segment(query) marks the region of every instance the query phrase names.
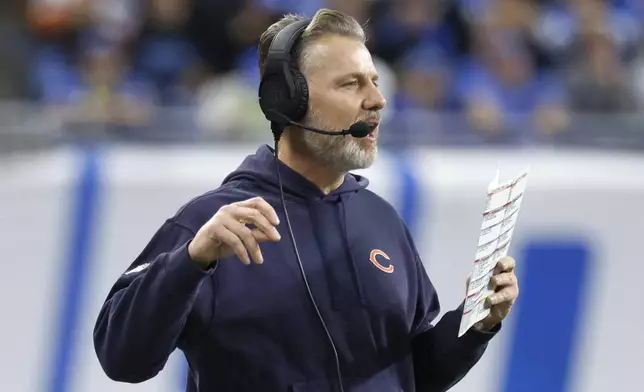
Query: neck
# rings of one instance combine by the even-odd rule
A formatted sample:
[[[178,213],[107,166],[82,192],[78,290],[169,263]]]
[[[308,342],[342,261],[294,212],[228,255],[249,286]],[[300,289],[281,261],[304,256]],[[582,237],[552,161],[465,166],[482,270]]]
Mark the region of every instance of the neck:
[[[278,159],[293,170],[299,173],[309,181],[317,186],[324,194],[328,194],[341,186],[344,180],[344,173],[331,170],[318,162],[314,159],[302,149],[294,148],[293,144],[289,137],[282,137],[279,142],[278,147]]]

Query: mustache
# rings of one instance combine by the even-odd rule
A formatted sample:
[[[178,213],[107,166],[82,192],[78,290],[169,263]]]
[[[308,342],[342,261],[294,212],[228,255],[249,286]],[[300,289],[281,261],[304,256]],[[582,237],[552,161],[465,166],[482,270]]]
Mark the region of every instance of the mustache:
[[[370,123],[380,123],[381,117],[380,115],[375,115],[377,116],[371,116],[360,119],[358,121]]]

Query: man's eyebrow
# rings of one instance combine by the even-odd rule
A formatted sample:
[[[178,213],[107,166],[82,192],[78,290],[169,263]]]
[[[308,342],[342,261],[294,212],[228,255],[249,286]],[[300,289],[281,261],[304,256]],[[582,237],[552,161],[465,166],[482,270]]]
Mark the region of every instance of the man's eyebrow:
[[[379,79],[379,75],[375,73],[369,73],[369,74],[361,72],[353,72],[348,74],[342,75],[337,78],[337,80],[343,80],[353,78],[358,79],[362,79],[367,78],[372,80],[373,81],[378,81]]]

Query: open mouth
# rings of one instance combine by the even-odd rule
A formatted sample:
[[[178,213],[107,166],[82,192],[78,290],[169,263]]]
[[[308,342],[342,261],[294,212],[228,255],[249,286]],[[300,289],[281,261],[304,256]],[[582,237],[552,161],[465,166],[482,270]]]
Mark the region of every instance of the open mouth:
[[[370,126],[370,132],[367,137],[371,139],[375,139],[377,134],[377,130],[379,123],[377,122],[368,122],[368,123]]]

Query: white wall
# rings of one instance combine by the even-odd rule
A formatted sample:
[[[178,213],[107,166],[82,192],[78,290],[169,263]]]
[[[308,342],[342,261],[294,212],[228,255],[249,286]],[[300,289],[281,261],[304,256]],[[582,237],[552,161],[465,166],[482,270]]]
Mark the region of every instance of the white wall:
[[[0,162],[0,250],[3,257],[0,278],[0,340],[0,386],[3,391],[36,392],[181,391],[179,358],[178,354],[158,378],[139,385],[116,384],[104,376],[94,354],[91,336],[96,314],[114,280],[137,255],[160,224],[192,196],[216,187],[255,145],[202,148],[149,149],[117,147],[98,151],[97,155],[86,155],[81,151],[64,149],[35,155],[14,157]],[[644,158],[623,155],[590,153],[561,153],[542,151],[454,151],[422,149],[405,153],[403,159],[383,153],[377,164],[365,172],[375,190],[412,218],[411,224],[432,281],[437,287],[445,310],[458,305],[464,293],[464,281],[469,271],[476,244],[485,189],[499,164],[502,175],[513,176],[528,163],[532,167],[528,187],[511,250],[520,264],[525,244],[575,241],[587,247],[593,256],[586,288],[574,306],[579,309],[582,325],[572,330],[577,340],[572,347],[571,370],[566,386],[558,389],[556,377],[544,383],[554,392],[604,392],[608,390],[631,390],[644,366],[644,339],[639,331],[644,323],[644,308],[639,303],[639,281],[644,269],[639,260],[639,241],[644,231]],[[549,321],[562,319],[561,308],[542,278],[538,287],[528,287],[521,295],[530,305],[535,298],[543,298],[546,311],[539,317],[520,318],[516,311],[481,362],[453,391],[469,391],[481,383],[483,392],[504,391],[502,384],[509,375],[510,360],[519,365],[520,375],[548,374],[550,364],[509,356],[510,343],[519,343],[532,351],[534,344],[514,332],[513,323],[544,324],[540,343],[546,352],[565,353],[556,335],[567,326],[549,327]],[[73,318],[62,311],[70,294],[78,298],[76,323],[70,323],[74,345],[59,349],[61,320]],[[55,354],[59,351],[70,353],[68,379],[54,387]],[[95,213],[85,222],[74,219],[81,189],[89,198],[88,211]],[[552,269],[553,282],[564,285],[580,276],[561,276],[561,267]],[[86,257],[73,257],[79,240],[90,245]],[[75,285],[67,279],[80,271],[83,285]],[[96,171],[86,172],[88,157],[96,160]],[[406,167],[413,167],[412,177],[402,175]],[[523,275],[535,273],[532,267],[518,271]],[[527,384],[521,390],[528,392],[539,390]],[[99,179],[99,187],[92,188],[91,178]],[[78,236],[71,235],[75,227],[82,229]]]

